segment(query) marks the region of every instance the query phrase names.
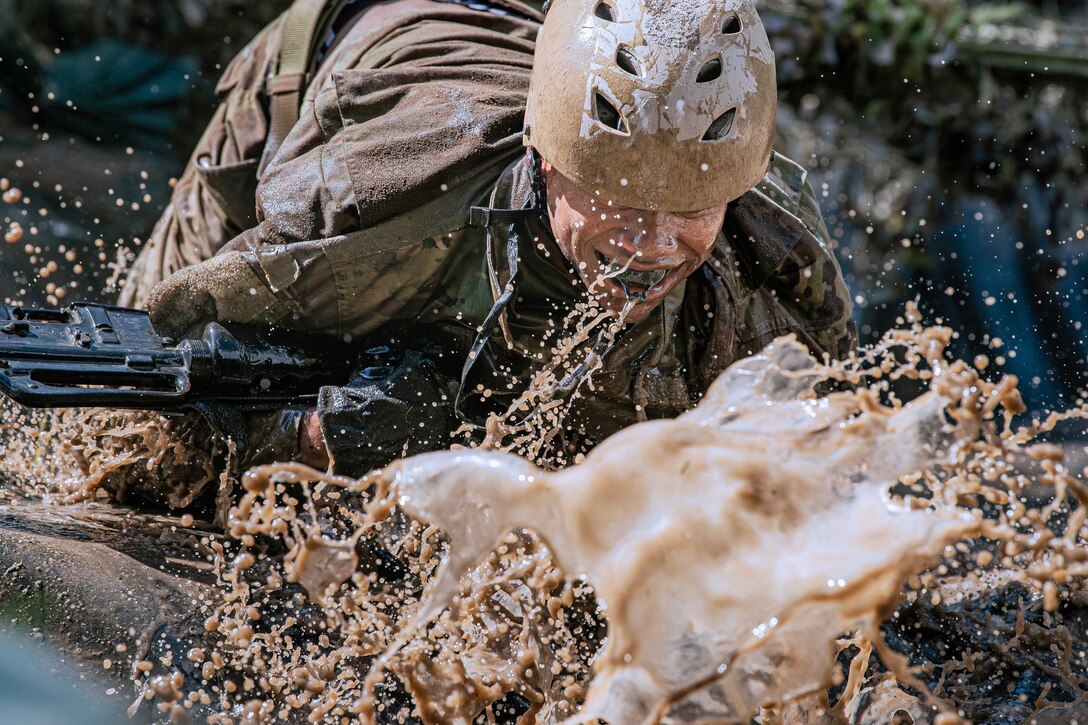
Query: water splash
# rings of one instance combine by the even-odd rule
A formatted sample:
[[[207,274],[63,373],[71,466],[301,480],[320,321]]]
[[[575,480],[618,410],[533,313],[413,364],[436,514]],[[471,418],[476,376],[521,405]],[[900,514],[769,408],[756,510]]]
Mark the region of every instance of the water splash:
[[[245,477],[246,494],[232,515],[231,535],[250,550],[266,535],[290,548],[281,574],[272,558],[221,555],[227,601],[209,625],[229,646],[231,667],[259,667],[271,685],[260,697],[306,709],[314,721],[341,715],[416,714],[428,723],[470,723],[511,691],[529,703],[523,722],[744,722],[761,707],[767,716],[829,686],[840,633],[857,631],[865,653],[874,648],[901,683],[926,691],[901,658],[884,645],[877,626],[895,606],[907,581],[961,555],[952,545],[976,539],[978,571],[1015,577],[1040,589],[1053,607],[1058,583],[1083,574],[1084,485],[1063,466],[1058,450],[1034,440],[1080,409],[1014,428],[1013,415],[1023,410],[1013,377],[987,383],[976,368],[945,356],[951,330],[922,327],[910,309],[911,325],[841,363],[820,363],[788,337],[727,370],[695,410],[676,419],[635,425],[598,446],[581,464],[548,472],[509,452],[464,449],[408,458],[357,482],[293,466],[258,469]],[[283,581],[302,583],[324,623],[322,638],[305,646],[282,636],[305,608],[297,598],[288,622],[258,632],[254,620],[290,589]],[[865,686],[865,665],[856,658],[846,693],[835,706],[840,717],[856,711],[862,698],[889,697],[892,706],[921,707],[890,685]],[[1031,483],[1048,485],[1056,495],[1036,509],[1020,495]],[[945,723],[958,720],[948,703],[925,693]],[[366,555],[366,545],[392,555],[400,572]],[[1013,461],[1028,455],[1041,470],[1030,480]],[[264,581],[245,575],[259,560]],[[398,681],[413,697],[397,699]],[[907,386],[919,393],[903,403]]]
[[[628,316],[640,299],[630,298],[618,313],[602,307],[594,296],[595,289],[613,274],[597,278],[585,300],[576,304],[560,325],[552,329],[545,342],[554,337],[558,338],[550,349],[546,363],[535,372],[523,391],[503,412],[489,416],[485,426],[486,434],[481,444],[482,448],[514,453],[545,468],[561,467],[582,459],[580,452],[573,455],[557,444],[558,436],[564,428],[572,406],[585,387],[593,391],[593,376],[603,368],[604,360],[620,336]],[[574,331],[562,336],[558,331]]]
[[[394,464],[384,475],[406,513],[440,526],[450,537],[449,559],[416,617],[420,624],[449,606],[467,572],[509,530],[523,526],[541,534],[568,575],[592,581],[609,623],[609,637],[581,712],[570,722],[652,723],[672,708],[676,722],[747,719],[763,703],[786,700],[821,687],[830,678],[830,646],[844,630],[872,631],[895,601],[905,578],[938,561],[946,545],[981,531],[980,515],[955,508],[915,508],[890,500],[886,487],[904,475],[946,459],[949,452],[938,440],[947,401],[933,394],[898,410],[865,409],[866,393],[840,393],[816,400],[817,365],[796,341],[782,340],[723,375],[700,407],[677,420],[646,423],[618,433],[591,453],[582,465],[547,474],[507,455],[474,451],[430,454]]]
[[[521,698],[522,722],[745,722],[757,710],[768,723],[883,711],[925,712],[936,706],[944,723],[956,721],[951,704],[927,692],[900,656],[885,646],[879,628],[903,594],[953,601],[1015,580],[1035,589],[1049,610],[1058,605],[1060,587],[1088,572],[1083,536],[1088,497],[1081,475],[1068,470],[1060,449],[1039,440],[1066,419],[1086,416],[1083,407],[1017,426],[1013,416],[1024,411],[1012,377],[986,382],[981,368],[947,357],[950,329],[923,327],[912,308],[906,326],[841,363],[819,362],[787,337],[723,373],[697,408],[677,419],[634,425],[602,444],[579,464],[551,472],[505,450],[459,449],[406,459],[356,482],[290,464],[258,469],[243,477],[244,495],[230,511],[227,540],[204,541],[215,554],[222,599],[207,611],[208,647],[192,651],[202,679],[191,696],[149,664],[136,675],[142,696],[158,697],[163,712],[176,713],[184,701],[210,704],[213,723],[229,718],[400,721],[415,715],[427,723],[469,723],[492,716],[512,692]],[[112,460],[125,471],[141,465],[119,457],[134,437],[154,451],[166,450],[152,421],[115,426],[105,425],[63,443],[71,453],[89,440],[105,475]],[[835,679],[834,658],[845,646],[859,650],[834,708],[822,693]],[[45,460],[58,441],[43,418],[37,428],[13,425]],[[866,675],[871,650],[892,672]],[[923,693],[924,703],[901,691],[895,681]],[[553,371],[540,390],[564,378]],[[547,417],[521,433],[545,429]],[[950,576],[962,562],[970,575]]]

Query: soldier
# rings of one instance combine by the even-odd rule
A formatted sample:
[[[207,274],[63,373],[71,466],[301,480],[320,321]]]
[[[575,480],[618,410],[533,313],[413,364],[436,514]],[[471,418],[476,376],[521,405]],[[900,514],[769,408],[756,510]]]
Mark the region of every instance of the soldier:
[[[614,313],[633,301],[622,331],[604,347],[603,365],[576,402],[557,444],[562,461],[638,419],[672,416],[692,407],[723,368],[781,335],[793,332],[817,355],[843,356],[856,342],[849,299],[804,169],[772,151],[776,103],[774,57],[751,0],[555,0],[545,16],[516,0],[393,0],[389,2],[300,0],[237,56],[217,86],[223,100],[174,193],[172,203],[133,268],[121,302],[147,306],[160,329],[179,336],[212,320],[320,331],[360,344],[360,370],[346,386],[323,388],[316,409],[284,411],[273,420],[250,421],[249,461],[292,458],[355,475],[405,453],[449,446],[450,432],[510,403],[541,364],[550,332],[587,294]]]

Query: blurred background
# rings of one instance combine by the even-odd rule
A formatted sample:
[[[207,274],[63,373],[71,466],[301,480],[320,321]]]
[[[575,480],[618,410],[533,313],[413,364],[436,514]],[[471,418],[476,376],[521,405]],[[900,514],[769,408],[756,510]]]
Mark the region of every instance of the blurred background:
[[[1088,371],[1088,277],[1088,179],[1085,166],[1088,117],[1088,0],[1061,0],[1003,3],[968,0],[759,0],[760,10],[776,49],[781,100],[779,149],[809,169],[856,303],[855,314],[864,342],[895,324],[907,300],[918,300],[930,319],[941,319],[958,330],[957,353],[970,359],[985,353],[996,369],[1017,374],[1033,412],[1076,403]],[[214,85],[219,73],[255,32],[288,6],[287,1],[189,0],[0,0],[0,175],[2,232],[20,224],[0,247],[0,297],[25,303],[60,304],[76,299],[112,300],[124,267],[150,231],[216,103]]]

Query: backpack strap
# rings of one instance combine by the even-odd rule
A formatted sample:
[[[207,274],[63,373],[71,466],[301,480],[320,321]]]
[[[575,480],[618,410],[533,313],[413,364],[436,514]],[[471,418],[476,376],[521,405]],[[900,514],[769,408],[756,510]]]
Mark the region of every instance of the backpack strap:
[[[313,76],[313,68],[317,47],[326,30],[346,4],[346,0],[296,0],[286,13],[275,71],[269,78],[267,88],[270,99],[270,113],[269,132],[261,164],[262,169],[274,156],[299,118],[303,95]]]

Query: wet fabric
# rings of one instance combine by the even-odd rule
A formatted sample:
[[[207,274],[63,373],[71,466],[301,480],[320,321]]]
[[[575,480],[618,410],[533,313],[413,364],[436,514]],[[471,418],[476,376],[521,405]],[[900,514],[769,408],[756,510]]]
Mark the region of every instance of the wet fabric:
[[[310,241],[370,226],[424,203],[471,180],[482,184],[493,179],[520,146],[521,118],[539,13],[515,0],[497,0],[489,4],[514,13],[505,17],[458,4],[423,0],[399,0],[371,5],[362,12],[315,73],[304,98],[301,118],[274,161],[261,159],[268,130],[268,76],[274,64],[282,34],[283,16],[257,35],[228,67],[216,88],[223,99],[175,189],[171,203],[135,263],[119,301],[126,305],[144,306],[153,286],[176,271],[209,259],[234,237],[248,231],[265,243]],[[352,161],[357,158],[380,160],[366,168]],[[489,141],[482,149],[464,139],[485,138]],[[262,181],[262,193],[256,197],[258,176]],[[476,152],[457,160],[457,152]]]
[[[470,414],[476,420],[515,395],[541,360],[543,334],[586,294],[577,277],[544,257],[558,254],[545,215],[538,213],[498,235],[495,259],[487,259],[487,230],[469,226],[469,207],[525,208],[533,205],[532,178],[520,137],[538,15],[511,2],[493,3],[524,14],[505,16],[434,0],[401,0],[369,7],[335,47],[310,87],[300,120],[260,176],[252,218],[246,218],[243,196],[225,197],[240,185],[220,182],[233,173],[247,178],[259,168],[265,117],[259,114],[260,86],[279,31],[274,23],[241,54],[219,83],[226,97],[149,248],[140,256],[124,301],[147,303],[156,324],[177,335],[214,320],[246,324],[273,324],[362,340],[387,329],[409,327],[412,337],[447,351],[435,364],[438,374],[456,380],[478,330],[498,296],[487,277],[490,266],[502,280],[506,245],[516,243],[524,268],[508,314],[510,346],[497,329],[469,381]],[[780,156],[760,186],[731,204],[711,259],[643,322],[626,330],[595,380],[595,392],[583,401],[568,434],[589,444],[640,418],[674,415],[692,406],[722,369],[782,334],[793,332],[816,353],[840,356],[855,343],[849,301],[804,169]],[[342,414],[358,396],[322,393]],[[357,440],[334,443],[334,460],[344,457]],[[175,269],[179,270],[150,294],[150,287]]]

